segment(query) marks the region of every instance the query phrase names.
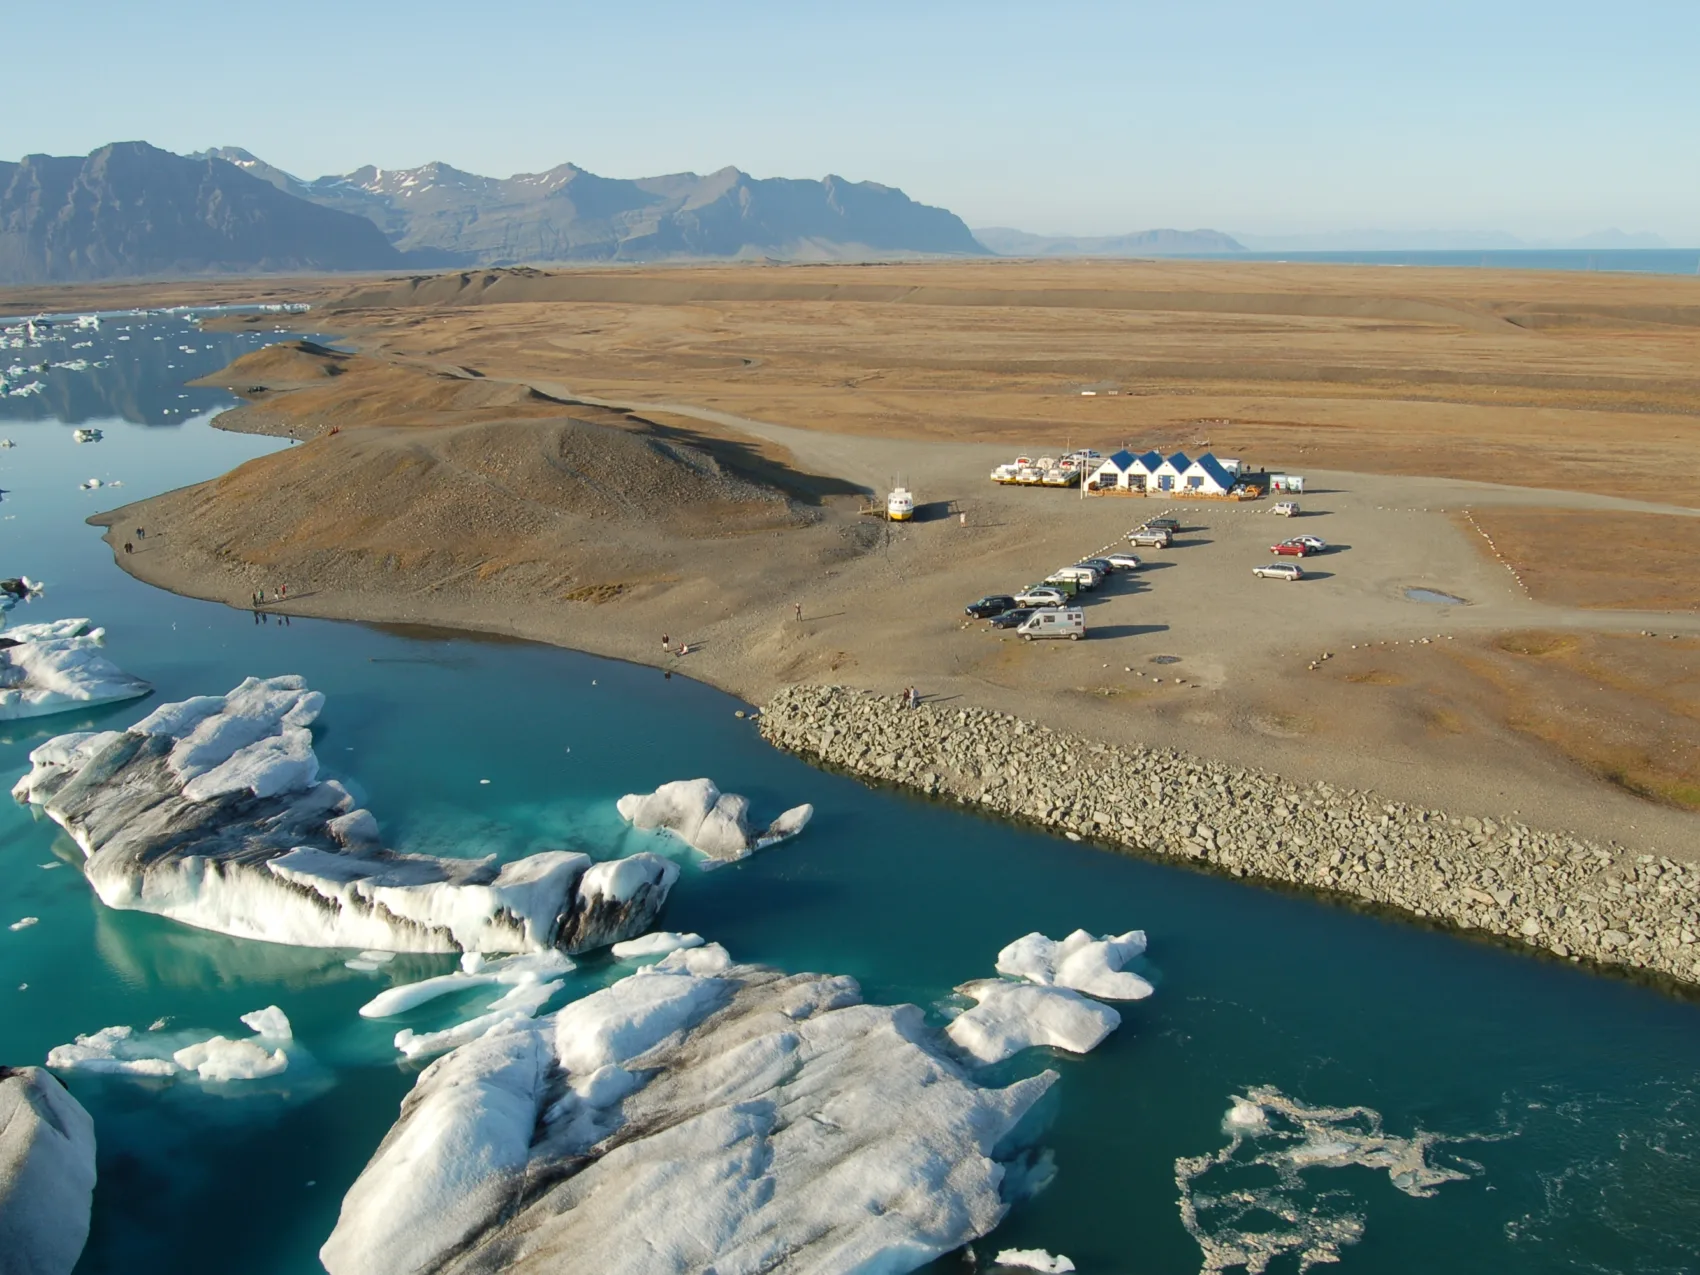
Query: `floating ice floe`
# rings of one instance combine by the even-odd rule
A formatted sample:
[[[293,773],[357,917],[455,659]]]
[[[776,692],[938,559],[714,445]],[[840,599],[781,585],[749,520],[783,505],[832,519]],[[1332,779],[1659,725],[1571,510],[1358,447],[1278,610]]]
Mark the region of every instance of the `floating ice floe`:
[[[0,1067],[0,1265],[0,1269],[33,1275],[71,1275],[88,1236],[96,1169],[96,1141],[92,1118],[50,1073],[38,1067]]]
[[[20,931],[33,926],[39,923],[39,918],[32,916],[26,916],[11,924],[7,927],[14,932]]]
[[[1089,1052],[1121,1024],[1117,1010],[1068,989],[989,979],[967,983],[956,989],[978,1003],[952,1020],[946,1031],[952,1041],[983,1065],[999,1062],[1024,1049],[1039,1046],[1051,1046],[1079,1054]]]
[[[590,950],[642,933],[651,927],[679,871],[676,865],[652,853],[598,863],[579,853],[549,850],[507,863],[398,853],[380,847],[375,819],[335,780],[320,781],[309,728],[324,704],[299,676],[247,680],[228,694],[164,705],[127,730],[61,735],[31,752],[32,769],[12,790],[17,799],[39,805],[84,850],[84,873],[107,906],[153,912],[203,929],[284,944],[396,951],[501,953]]]
[[[1064,1255],[1053,1255],[1043,1249],[1006,1249],[999,1252],[993,1261],[999,1266],[1023,1268],[1046,1273],[1050,1275],[1066,1275],[1076,1270],[1074,1263]]]
[[[78,428],[73,431],[73,439],[78,443],[100,442],[104,437],[102,429],[92,428]]]
[[[1084,930],[1076,930],[1059,943],[1036,931],[1005,947],[999,954],[996,967],[1000,973],[1041,985],[1069,988],[1097,998],[1115,1000],[1136,1000],[1150,996],[1154,988],[1145,978],[1123,970],[1123,966],[1146,950],[1146,935],[1142,930],[1098,939]]]
[[[627,960],[656,955],[665,955],[673,951],[704,946],[705,941],[700,934],[657,931],[611,945],[611,954],[618,959]]]
[[[152,1029],[139,1034],[130,1026],[108,1027],[50,1050],[46,1065],[57,1070],[80,1070],[93,1073],[161,1078],[192,1075],[203,1081],[221,1082],[255,1080],[280,1074],[288,1068],[292,1030],[286,1015],[274,1005],[242,1016],[241,1021],[256,1033],[253,1037],[230,1039],[220,1035],[191,1040],[185,1033]]]
[[[1311,1107],[1267,1085],[1234,1097],[1222,1125],[1231,1142],[1213,1155],[1180,1158],[1174,1163],[1182,1223],[1202,1249],[1204,1273],[1239,1268],[1259,1272],[1284,1253],[1297,1254],[1297,1269],[1339,1261],[1341,1250],[1362,1238],[1365,1216],[1351,1207],[1343,1193],[1310,1187],[1303,1175],[1313,1170],[1355,1166],[1386,1172],[1394,1188],[1416,1198],[1430,1198],[1439,1186],[1480,1174],[1481,1165],[1455,1156],[1448,1165],[1430,1159],[1446,1143],[1489,1140],[1498,1136],[1451,1138],[1419,1131],[1408,1138],[1385,1133],[1381,1115],[1369,1107]]]
[[[574,963],[561,952],[550,951],[485,962],[474,952],[463,957],[463,970],[390,988],[361,1007],[359,1012],[362,1017],[373,1018],[391,1017],[407,1012],[441,996],[485,985],[516,986],[566,974],[575,968]]]
[[[705,778],[668,782],[649,794],[627,794],[616,803],[620,815],[639,829],[665,829],[715,861],[733,861],[794,836],[803,830],[813,814],[813,806],[805,803],[784,812],[763,831],[755,833],[748,821],[749,799],[737,794],[722,793],[711,780]]]
[[[69,619],[61,621],[13,626],[0,633],[0,720],[35,717],[137,698],[152,692],[152,685],[121,670],[103,655],[104,629],[89,629],[88,619]]]
[[[422,1072],[393,1127],[343,1201],[338,1224],[319,1254],[330,1275],[394,1275],[428,1269],[574,1269],[618,1275],[659,1270],[910,1271],[989,1232],[1005,1216],[1003,1143],[1057,1076],[1049,1071],[1002,1089],[981,1087],[948,1057],[917,1007],[865,1005],[854,980],[733,964],[717,944],[678,952],[544,1018],[507,1024],[437,1060]]]

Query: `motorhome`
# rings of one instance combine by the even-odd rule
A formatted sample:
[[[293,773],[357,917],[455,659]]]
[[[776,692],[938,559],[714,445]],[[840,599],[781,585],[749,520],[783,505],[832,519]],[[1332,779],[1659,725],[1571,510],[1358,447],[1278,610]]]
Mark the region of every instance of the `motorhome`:
[[[1077,641],[1085,635],[1084,612],[1076,608],[1056,608],[1036,611],[1015,630],[1028,642],[1038,639],[1061,638]]]

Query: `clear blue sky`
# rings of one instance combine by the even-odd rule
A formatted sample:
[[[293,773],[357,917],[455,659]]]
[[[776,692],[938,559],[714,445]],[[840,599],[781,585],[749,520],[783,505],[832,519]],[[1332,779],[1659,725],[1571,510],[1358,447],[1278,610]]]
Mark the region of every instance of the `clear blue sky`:
[[[571,162],[616,177],[736,165],[759,176],[844,176],[892,183],[977,225],[1005,224],[1042,232],[1107,233],[1162,225],[1282,233],[1358,227],[1502,229],[1529,236],[1566,236],[1613,226],[1700,245],[1700,2],[1409,0],[1174,0],[1117,4],[799,3],[566,3],[360,0],[16,2],[8,6],[0,156],[84,153],[107,141],[139,138],[176,151],[237,144],[301,175],[442,161],[495,176]]]

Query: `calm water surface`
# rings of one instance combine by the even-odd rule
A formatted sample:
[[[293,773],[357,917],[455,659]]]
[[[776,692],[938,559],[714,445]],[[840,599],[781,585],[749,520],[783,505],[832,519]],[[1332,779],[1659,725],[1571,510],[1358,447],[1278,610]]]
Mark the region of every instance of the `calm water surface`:
[[[306,619],[286,626],[153,590],[118,572],[85,516],[133,498],[215,475],[279,444],[209,429],[218,394],[181,387],[259,340],[201,333],[173,316],[112,320],[77,354],[110,366],[48,371],[42,395],[0,399],[0,432],[18,443],[0,456],[0,572],[47,580],[48,597],[12,613],[13,622],[81,615],[106,626],[111,657],[159,687],[153,701],[0,728],[0,770],[11,782],[35,743],[65,730],[128,725],[155,703],[229,688],[244,676],[301,672],[329,701],[315,734],[324,771],[350,783],[402,847],[466,855],[568,846],[606,856],[637,848],[611,810],[619,794],[702,773],[752,797],[759,813],[808,799],[818,815],[799,841],[714,874],[685,873],[663,922],[723,941],[738,958],[856,975],[870,999],[945,1008],[953,985],[990,974],[998,948],[1027,931],[1147,929],[1157,996],[1124,1009],[1124,1027],[1088,1058],[1021,1057],[1007,1074],[1053,1065],[1064,1077],[1042,1109],[1056,1177],[980,1248],[1040,1246],[1069,1254],[1083,1272],[1195,1273],[1203,1259],[1181,1220],[1175,1162],[1220,1151],[1231,1095],[1265,1084],[1307,1104],[1372,1107],[1390,1135],[1433,1134],[1429,1159],[1465,1175],[1415,1199],[1367,1167],[1292,1169],[1239,1162],[1202,1177],[1197,1194],[1253,1193],[1241,1230],[1363,1222],[1339,1269],[1366,1272],[1696,1272],[1700,1259],[1700,1007],[1629,983],[1299,898],[1096,851],[822,773],[766,747],[720,692],[654,671],[533,645],[403,634]],[[71,865],[76,852],[52,825],[0,802],[1,923],[36,915],[34,928],[0,931],[0,1062],[40,1062],[52,1046],[114,1023],[240,1033],[238,1014],[277,1003],[315,1060],[269,1082],[215,1088],[69,1077],[98,1126],[100,1187],[82,1273],[311,1272],[344,1192],[390,1124],[414,1074],[389,1045],[397,1024],[361,1021],[355,1009],[387,983],[449,968],[446,958],[404,957],[377,973],[346,969],[349,955],[239,941],[101,906]],[[416,1012],[416,1029],[453,1022],[476,998]],[[594,959],[567,986],[579,996],[615,972]],[[69,421],[100,424],[105,442],[75,445]],[[123,481],[120,491],[79,491],[87,477]],[[1202,1202],[1204,1226],[1220,1229],[1224,1209]]]

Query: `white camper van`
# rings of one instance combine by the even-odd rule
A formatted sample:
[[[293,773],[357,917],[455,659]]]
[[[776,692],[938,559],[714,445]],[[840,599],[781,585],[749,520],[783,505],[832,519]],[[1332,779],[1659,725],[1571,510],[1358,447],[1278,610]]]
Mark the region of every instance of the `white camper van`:
[[[1079,608],[1052,608],[1038,610],[1019,626],[1016,632],[1028,641],[1044,638],[1067,638],[1071,640],[1078,640],[1085,635],[1084,614]]]

